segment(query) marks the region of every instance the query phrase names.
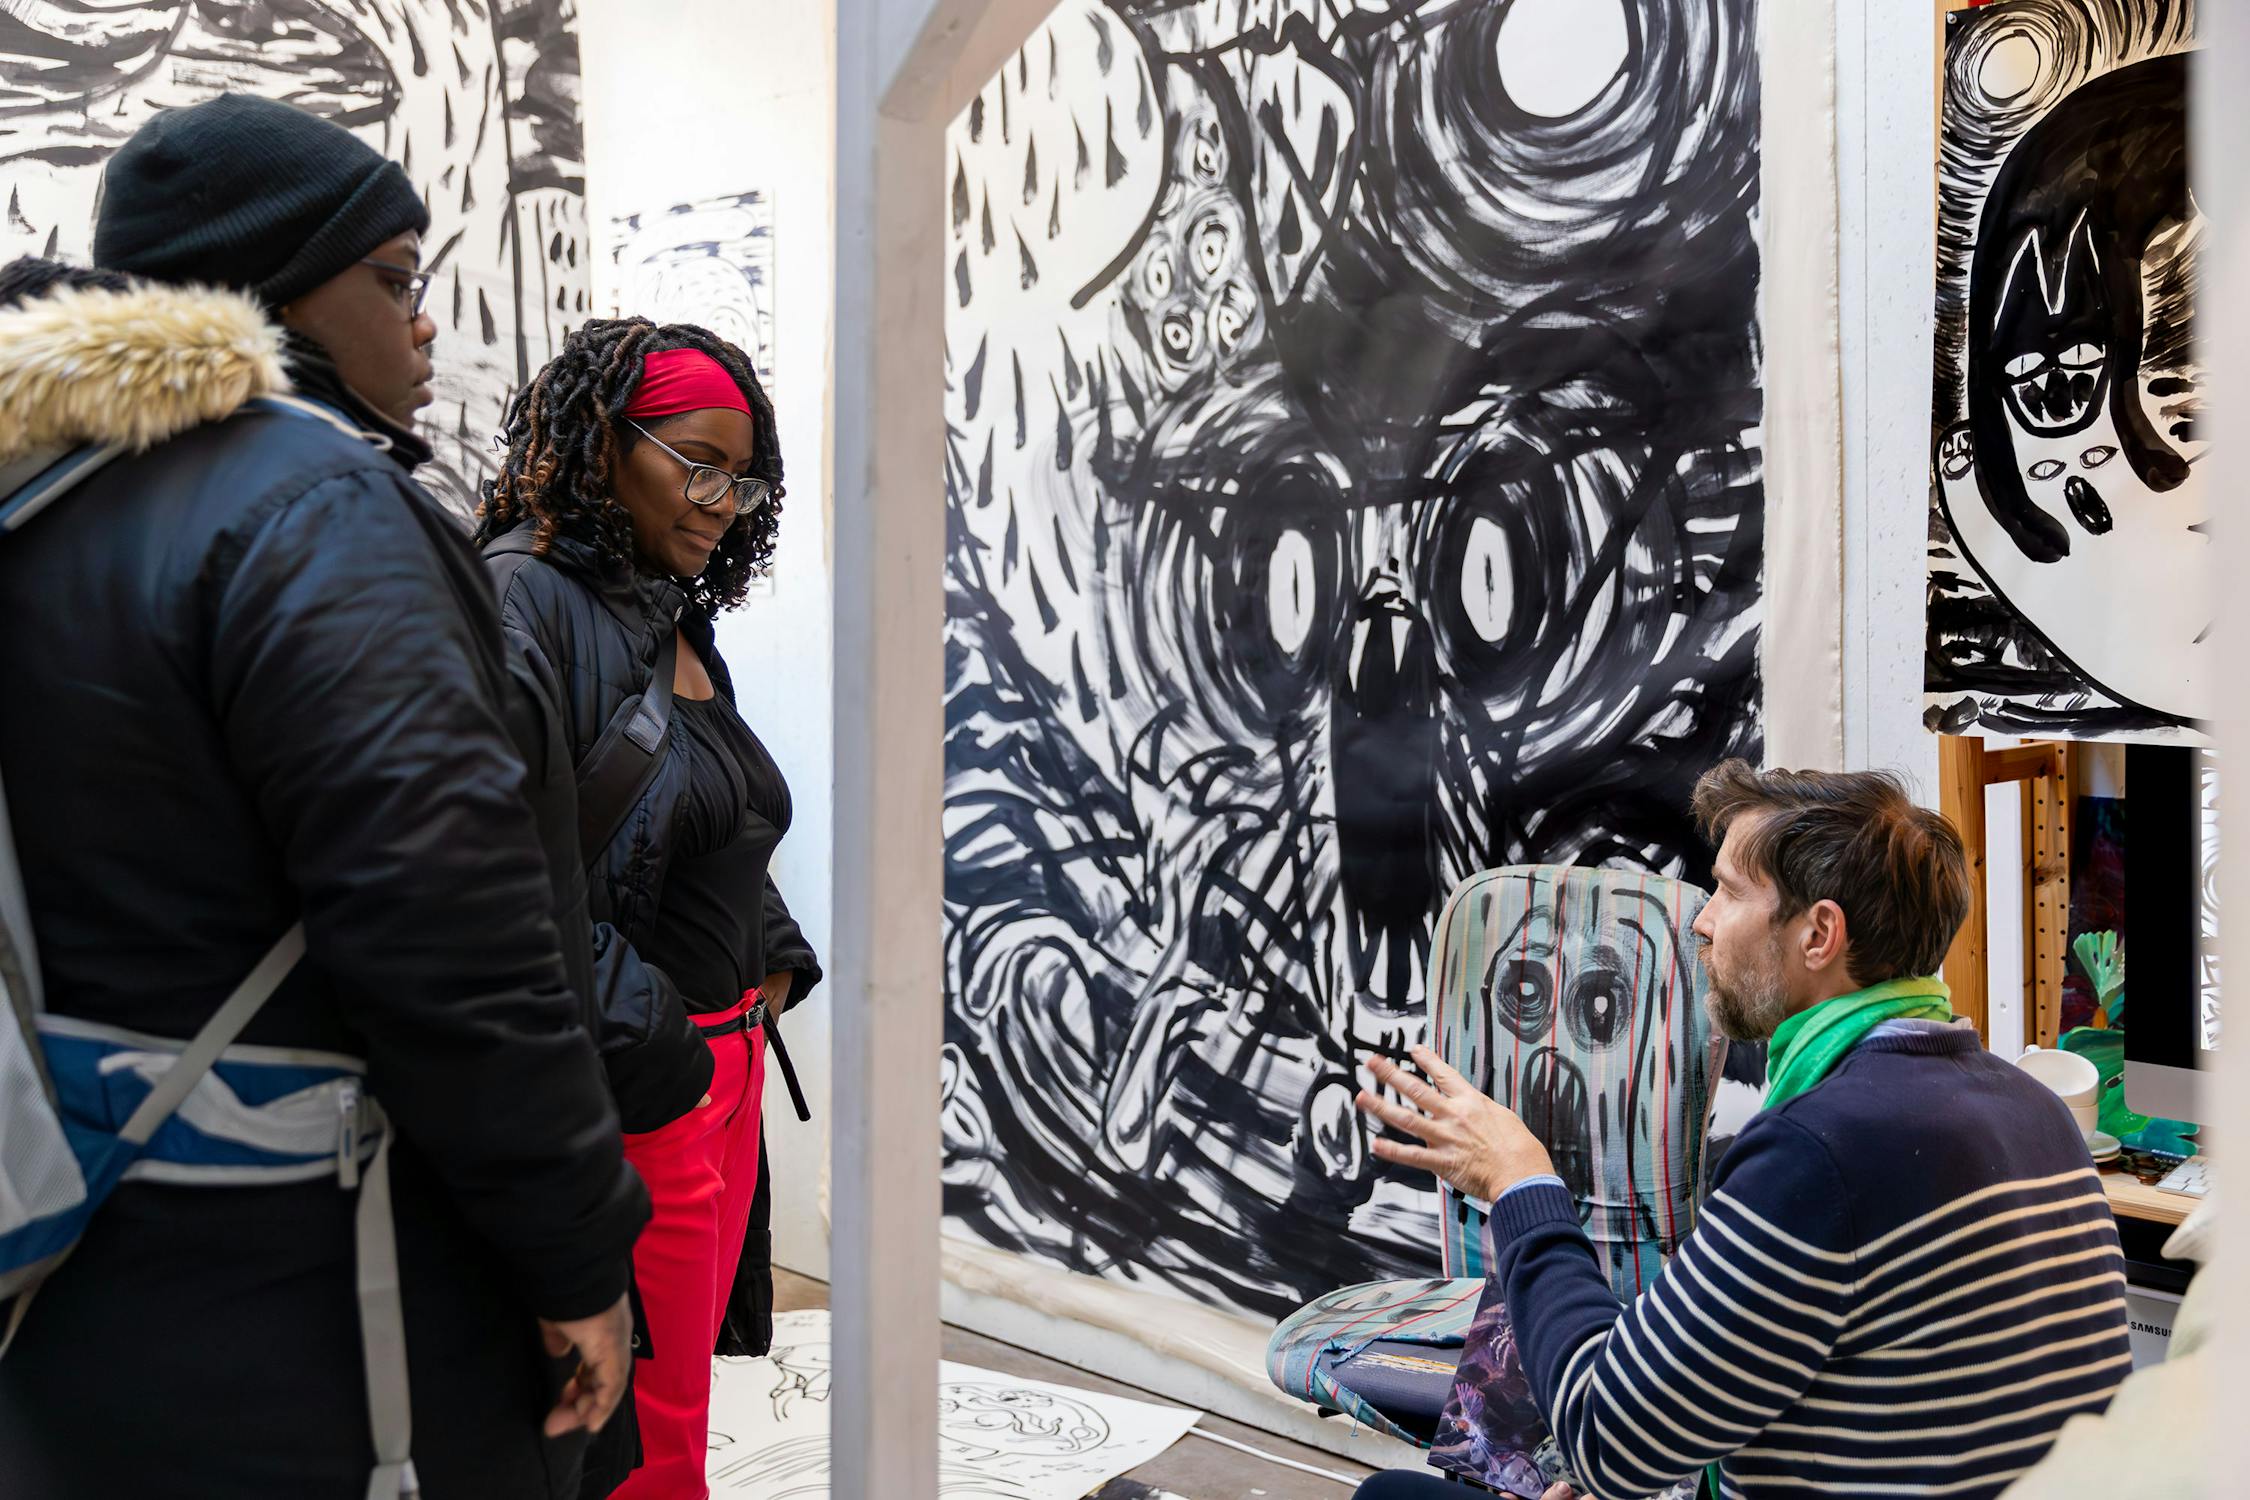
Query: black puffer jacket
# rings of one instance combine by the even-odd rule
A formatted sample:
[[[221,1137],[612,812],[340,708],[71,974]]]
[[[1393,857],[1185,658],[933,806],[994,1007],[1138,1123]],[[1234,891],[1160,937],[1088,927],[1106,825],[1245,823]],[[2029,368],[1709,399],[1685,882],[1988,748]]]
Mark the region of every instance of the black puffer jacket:
[[[560,899],[527,794],[526,761],[492,590],[461,530],[383,451],[315,415],[236,407],[277,378],[274,336],[249,304],[214,294],[151,291],[0,314],[0,461],[47,440],[166,440],[111,467],[0,545],[0,759],[52,1009],[169,1038],[189,1037],[284,928],[305,922],[308,956],[243,1034],[243,1042],[354,1053],[400,1134],[393,1173],[418,1468],[429,1496],[521,1496],[569,1489],[578,1460],[537,1433],[554,1372],[541,1364],[534,1319],[591,1316],[622,1295],[647,1195],[622,1158],[617,1118],[583,1027],[553,912]],[[43,1289],[0,1373],[0,1468],[24,1494],[361,1495],[370,1458],[353,1281],[352,1196],[327,1181],[223,1190],[128,1182],[100,1211],[75,1255]]]
[[[517,556],[527,537],[521,529],[485,548],[501,584],[503,624],[513,649],[562,708],[573,759],[582,759],[625,701],[648,687],[664,636],[676,626],[702,660],[722,697],[735,702],[732,678],[716,647],[712,622],[683,612],[684,592],[676,583],[605,564],[570,538],[555,538],[544,556]],[[669,753],[605,850],[587,851],[596,926],[597,987],[614,1016],[627,1016],[631,1025],[612,1023],[603,1048],[621,1097],[663,1092],[649,1078],[679,1064],[671,1035],[685,1027],[699,1052],[703,1050],[670,979],[632,954],[632,945],[646,940],[656,920],[679,805],[686,792],[686,768]],[[822,978],[816,956],[770,878],[763,897],[767,972],[793,971],[790,1008],[800,1004]],[[661,1124],[693,1106],[709,1082],[708,1056],[694,1087],[675,1090],[685,1100],[654,1124]],[[651,1055],[635,1058],[636,1044]]]

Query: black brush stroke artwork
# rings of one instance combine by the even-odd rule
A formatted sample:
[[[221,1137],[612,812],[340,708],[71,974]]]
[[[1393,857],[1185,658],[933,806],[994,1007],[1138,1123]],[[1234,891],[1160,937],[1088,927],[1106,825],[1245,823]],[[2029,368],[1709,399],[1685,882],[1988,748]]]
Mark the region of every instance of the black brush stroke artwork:
[[[945,1205],[953,1233],[1078,1270],[1270,1316],[1349,1281],[1435,1269],[1435,1200],[1428,1177],[1377,1162],[1350,1102],[1359,1059],[1421,1040],[1432,918],[1458,878],[1509,862],[1603,864],[1709,878],[1687,807],[1695,776],[1723,756],[1759,754],[1758,630],[1763,524],[1756,289],[1759,113],[1754,0],[1613,0],[1619,50],[1567,108],[1536,114],[1509,94],[1525,68],[1506,2],[1191,8],[1160,0],[1065,5],[957,125],[941,183],[954,208],[942,267],[948,302]],[[1018,226],[982,240],[971,202]],[[1036,235],[1039,283],[1031,290],[1016,247]],[[1092,256],[1071,253],[1096,222],[1113,226]]]
[[[441,276],[427,307],[438,320],[436,400],[421,421],[439,457],[420,477],[465,514],[494,459],[491,440],[508,396],[588,312],[579,62],[572,0],[150,0],[97,6],[58,3],[0,6],[0,166],[11,186],[12,211],[0,235],[0,253],[86,255],[101,163],[154,113],[231,91],[274,96],[350,127],[405,166],[433,213],[423,264]]]
[[[2195,731],[2194,657],[2210,618],[2153,619],[2154,607],[2194,590],[2210,569],[2200,540],[2201,374],[2192,343],[2202,219],[2188,188],[2188,84],[2195,9],[2185,0],[2011,0],[1949,18],[1940,179],[1940,232],[1925,673],[1927,725],[1942,732],[2142,739]]]

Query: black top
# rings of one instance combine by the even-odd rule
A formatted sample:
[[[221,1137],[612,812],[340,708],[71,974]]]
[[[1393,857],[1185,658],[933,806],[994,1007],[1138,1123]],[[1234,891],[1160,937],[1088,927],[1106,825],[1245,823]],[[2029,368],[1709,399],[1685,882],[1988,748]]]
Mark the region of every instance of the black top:
[[[788,788],[776,763],[729,702],[717,696],[709,699],[675,698],[674,752],[687,766],[687,791],[678,806],[673,859],[664,880],[654,931],[640,946],[644,958],[671,975],[691,1012],[707,1014],[731,1009],[766,976],[764,898],[771,858],[792,817]]]

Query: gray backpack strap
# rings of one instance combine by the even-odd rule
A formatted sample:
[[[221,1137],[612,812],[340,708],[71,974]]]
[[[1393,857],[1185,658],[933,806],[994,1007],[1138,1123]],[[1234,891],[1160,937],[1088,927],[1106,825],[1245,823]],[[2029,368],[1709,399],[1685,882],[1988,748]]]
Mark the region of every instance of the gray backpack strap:
[[[393,1132],[372,1101],[367,1102],[372,1124],[380,1133],[375,1153],[362,1176],[355,1218],[357,1284],[366,1384],[376,1464],[369,1481],[366,1500],[405,1500],[421,1493],[411,1460],[411,1413],[408,1369],[389,1176],[389,1154]]]
[[[172,1114],[292,970],[305,952],[305,935],[301,922],[286,932],[242,981],[160,1078],[118,1134],[133,1146],[143,1145]]]

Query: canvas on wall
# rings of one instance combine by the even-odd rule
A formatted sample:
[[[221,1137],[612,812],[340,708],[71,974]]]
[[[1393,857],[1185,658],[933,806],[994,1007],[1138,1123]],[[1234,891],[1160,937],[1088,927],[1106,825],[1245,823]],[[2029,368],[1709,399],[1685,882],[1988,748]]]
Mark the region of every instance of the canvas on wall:
[[[1686,807],[1696,774],[1727,754],[1759,754],[1763,509],[1757,314],[1760,129],[1754,0],[1435,0],[1394,6],[1067,0],[954,122],[945,156],[947,347],[945,1201],[949,1234],[1086,1273],[1268,1316],[1357,1279],[1430,1273],[1437,1260],[1431,1180],[1375,1160],[1351,1102],[1362,1058],[1422,1041],[1431,921],[1459,878],[1503,863],[1600,863],[1708,878]]]
[[[2009,0],[1948,17],[1941,130],[1939,243],[1925,686],[1928,727],[1953,734],[2192,741],[2213,707],[2216,576],[2207,526],[2212,500],[2194,318],[2206,223],[2189,190],[2188,53],[2195,41],[2191,0]]]
[[[691,322],[708,328],[744,351],[771,396],[774,365],[774,291],[773,206],[765,192],[751,190],[614,218],[608,228],[608,253],[615,271],[613,316],[641,316],[660,322]]]
[[[56,0],[0,5],[0,163],[8,193],[0,257],[45,253],[85,261],[102,162],[152,115],[230,91],[276,97],[351,127],[373,146],[403,163],[433,213],[422,264],[437,275],[426,307],[437,319],[435,402],[421,417],[439,458],[419,476],[465,512],[495,461],[492,440],[507,398],[589,312],[575,0],[163,0],[92,7]]]

